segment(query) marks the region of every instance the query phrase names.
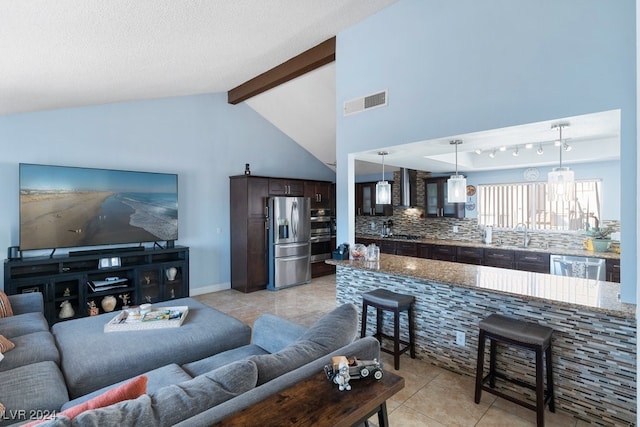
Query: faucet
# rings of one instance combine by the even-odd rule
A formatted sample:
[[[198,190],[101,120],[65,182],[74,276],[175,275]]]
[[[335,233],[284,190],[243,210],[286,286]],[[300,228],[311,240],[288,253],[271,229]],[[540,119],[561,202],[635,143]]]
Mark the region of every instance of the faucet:
[[[527,225],[524,223],[518,223],[515,228],[516,233],[517,232],[522,231],[523,233],[523,247],[528,247],[530,241],[530,237],[528,236],[528,232]]]

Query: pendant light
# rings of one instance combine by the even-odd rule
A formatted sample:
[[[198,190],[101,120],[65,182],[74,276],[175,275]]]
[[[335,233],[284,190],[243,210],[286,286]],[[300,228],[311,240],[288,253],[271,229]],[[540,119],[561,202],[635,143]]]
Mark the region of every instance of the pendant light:
[[[548,184],[549,186],[548,193],[550,201],[571,201],[575,200],[575,182],[574,173],[570,168],[562,166],[562,154],[563,150],[562,137],[562,129],[569,126],[568,122],[551,125],[551,129],[559,129],[559,167],[554,168],[548,175]]]
[[[389,153],[385,151],[379,151],[378,155],[382,156],[382,179],[376,185],[376,204],[391,204],[391,185],[385,180],[384,171],[384,156]]]
[[[447,182],[447,203],[464,203],[466,200],[466,178],[462,175],[458,175],[458,145],[462,144],[462,140],[454,140],[450,141],[450,145],[455,145],[455,162],[456,166],[455,175],[451,175]]]

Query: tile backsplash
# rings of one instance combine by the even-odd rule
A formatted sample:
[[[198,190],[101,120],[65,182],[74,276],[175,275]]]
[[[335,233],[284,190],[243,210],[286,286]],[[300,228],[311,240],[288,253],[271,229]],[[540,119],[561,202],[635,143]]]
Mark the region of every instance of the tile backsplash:
[[[425,238],[442,239],[454,241],[465,241],[480,242],[482,238],[482,230],[478,225],[477,218],[425,218],[423,208],[409,208],[394,206],[394,215],[389,217],[381,216],[356,216],[355,227],[356,234],[367,234],[380,236],[383,222],[392,219],[394,225],[392,229],[394,234],[406,234],[419,235]],[[577,232],[537,231],[528,230],[528,235],[531,239],[529,246],[534,247],[555,247],[571,249],[582,249],[585,236]],[[512,229],[493,229],[493,242],[501,241],[505,245],[518,245],[522,242],[523,234]],[[620,231],[620,221],[609,221],[603,220],[602,226],[613,225],[616,231]],[[458,232],[453,232],[453,226],[457,226]]]

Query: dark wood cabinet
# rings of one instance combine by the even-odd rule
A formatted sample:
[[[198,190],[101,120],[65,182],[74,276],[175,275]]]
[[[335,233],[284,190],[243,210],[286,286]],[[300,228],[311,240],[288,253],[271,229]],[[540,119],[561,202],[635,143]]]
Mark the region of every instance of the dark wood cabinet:
[[[121,310],[124,305],[138,305],[147,302],[151,303],[189,296],[189,247],[176,246],[172,248],[146,248],[142,247],[126,248],[122,250],[112,249],[67,255],[27,258],[19,260],[6,260],[4,266],[4,285],[6,294],[18,294],[30,292],[39,292],[43,294],[44,314],[50,325],[65,319],[59,319],[60,305],[65,301],[69,302],[74,311],[73,319],[87,316],[90,301],[94,303],[99,313],[103,313],[102,300],[107,297],[116,299],[115,310]],[[101,259],[119,259],[118,265],[100,268]],[[126,303],[120,295],[125,295],[129,298]]]
[[[409,256],[413,257],[417,257],[418,254],[417,243],[413,242],[407,242],[397,241],[396,244],[396,255]]]
[[[485,265],[488,266],[504,268],[510,269],[514,269],[514,252],[509,250],[498,249],[490,248],[486,248],[485,251]]]
[[[417,257],[421,258],[430,259],[431,259],[431,247],[432,245],[420,243],[416,243],[417,249]]]
[[[371,216],[393,216],[393,208],[391,204],[380,204],[376,203],[376,182],[368,182],[364,183],[356,183],[356,215]],[[393,182],[390,183],[393,189]]]
[[[378,241],[378,243],[380,247],[380,252],[382,253],[395,255],[396,253],[396,241],[382,239],[382,240]]]
[[[620,260],[616,259],[606,259],[606,280],[610,282],[620,282]]]
[[[465,214],[465,203],[447,203],[447,178],[429,178],[424,180],[425,184],[425,217],[445,217],[464,218]]]
[[[457,261],[457,253],[456,246],[440,245],[432,245],[431,252],[431,259],[438,260],[449,261],[453,261],[453,262]]]
[[[331,183],[327,182],[313,181],[304,181],[304,196],[310,198],[310,204],[312,209],[330,209],[332,204],[331,201]],[[335,212],[331,213],[335,215]]]
[[[304,196],[304,181],[302,180],[291,179],[281,178],[269,178],[269,187],[268,194],[274,196]]]
[[[457,262],[471,264],[480,265],[484,265],[484,250],[485,249],[481,248],[458,246],[456,253],[457,258]]]
[[[525,271],[550,274],[550,255],[546,253],[515,251],[514,253],[515,269]]]
[[[266,288],[268,281],[268,223],[267,202],[271,185],[269,178],[248,176],[231,176],[230,181],[230,220],[231,242],[231,287],[242,292],[252,292]]]

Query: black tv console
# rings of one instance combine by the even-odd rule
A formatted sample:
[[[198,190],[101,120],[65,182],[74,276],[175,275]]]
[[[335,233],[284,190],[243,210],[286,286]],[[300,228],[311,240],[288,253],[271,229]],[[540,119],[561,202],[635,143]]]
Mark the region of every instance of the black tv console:
[[[45,305],[45,315],[50,325],[61,320],[69,320],[59,318],[60,306],[64,301],[69,301],[75,313],[72,318],[87,316],[90,303],[94,303],[100,313],[104,312],[101,302],[104,297],[111,295],[115,296],[117,303],[115,310],[120,310],[124,304],[123,297],[128,296],[128,305],[138,305],[147,302],[151,303],[189,296],[189,248],[180,246],[169,248],[154,248],[136,247],[124,252],[118,250],[108,251],[93,251],[81,254],[26,258],[15,260],[4,260],[4,289],[7,294],[15,294],[31,292],[42,292]],[[99,268],[101,258],[119,257],[121,265],[111,268]]]

